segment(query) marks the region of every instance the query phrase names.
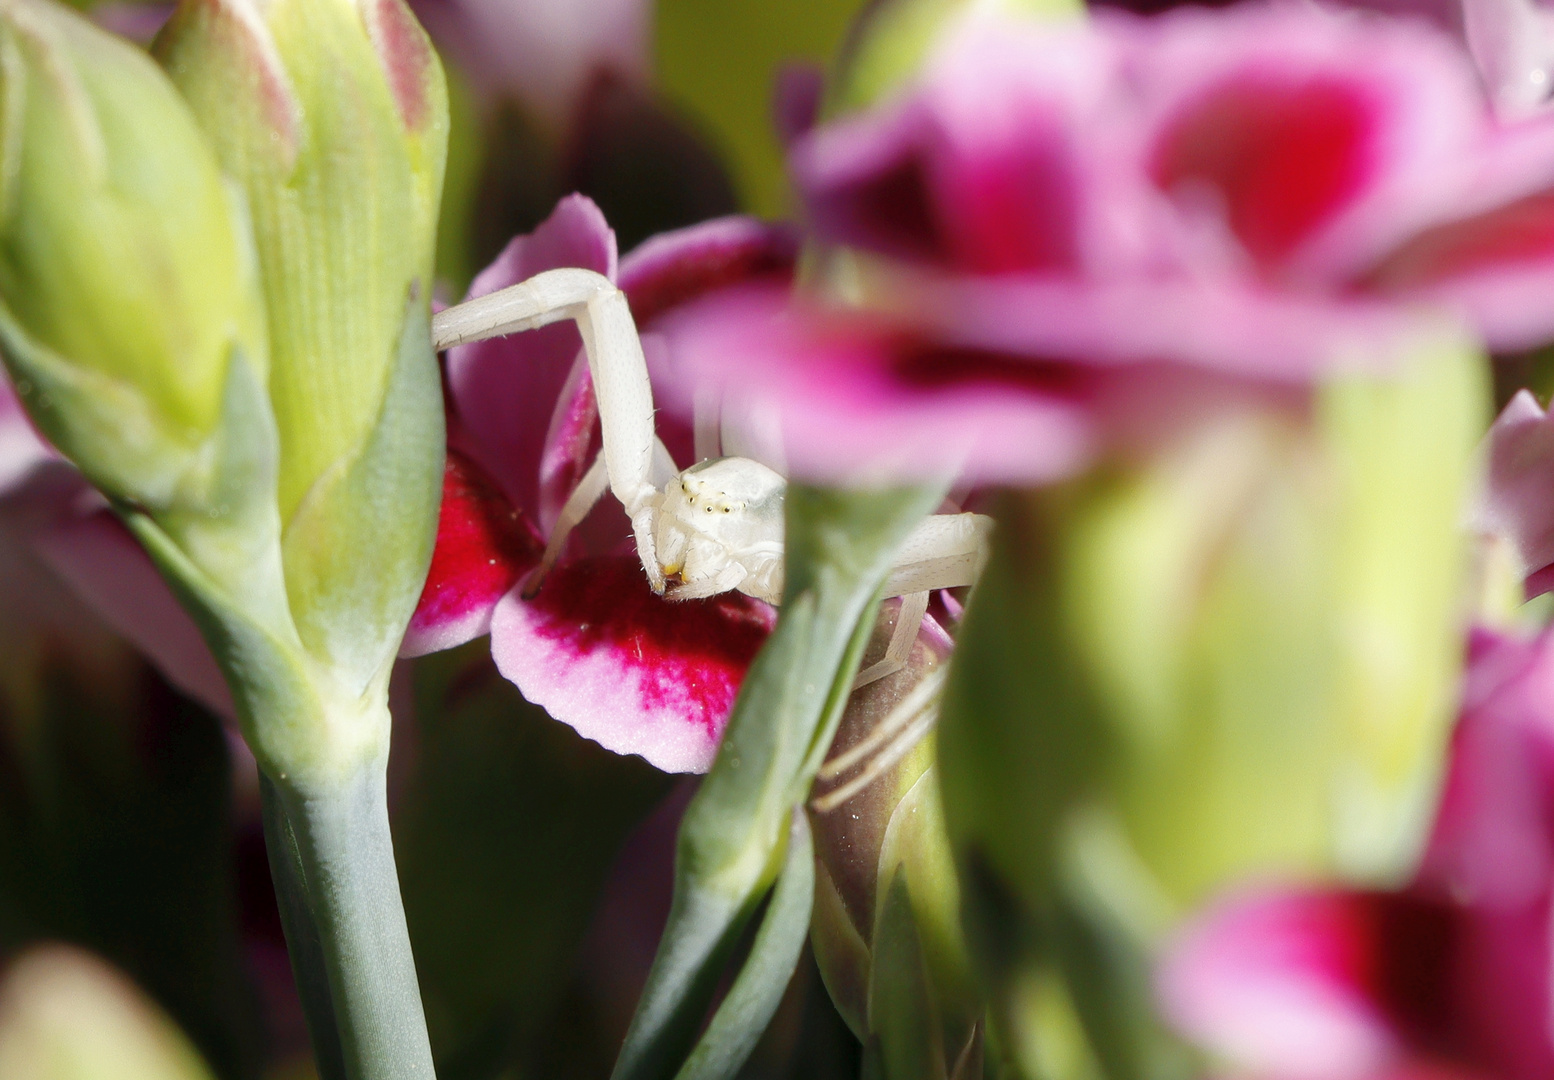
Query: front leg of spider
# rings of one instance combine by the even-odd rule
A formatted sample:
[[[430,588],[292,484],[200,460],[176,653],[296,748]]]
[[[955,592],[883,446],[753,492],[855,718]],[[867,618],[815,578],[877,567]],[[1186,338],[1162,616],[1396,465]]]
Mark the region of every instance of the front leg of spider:
[[[666,584],[655,546],[655,528],[661,496],[655,481],[655,467],[664,481],[675,471],[654,434],[652,393],[645,360],[625,296],[604,276],[584,269],[568,268],[547,271],[520,283],[440,312],[432,320],[434,346],[437,350],[526,330],[569,319],[575,321],[582,337],[601,421],[603,476],[596,474],[576,506],[571,505],[547,547],[558,552],[566,535],[603,491],[603,479],[631,520],[639,558],[655,592],[663,593]]]

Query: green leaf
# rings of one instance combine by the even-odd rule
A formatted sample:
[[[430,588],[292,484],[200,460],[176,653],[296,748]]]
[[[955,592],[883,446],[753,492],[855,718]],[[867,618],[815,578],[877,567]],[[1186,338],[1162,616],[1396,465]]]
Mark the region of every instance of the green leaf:
[[[887,1080],[945,1080],[947,1071],[940,1019],[934,1001],[905,873],[896,873],[885,895],[875,928],[869,997],[870,1033],[877,1042],[881,1076]]]
[[[676,1076],[676,1080],[727,1080],[738,1073],[778,1008],[803,947],[808,930],[814,894],[815,865],[813,843],[807,818],[803,810],[795,807],[784,866],[749,955],[732,986],[691,1055]]]
[[[940,502],[942,488],[863,493],[832,492],[794,485],[787,494],[786,589],[778,625],[747,673],[714,765],[687,810],[679,835],[675,892],[669,922],[614,1073],[616,1080],[657,1080],[673,1076],[692,1043],[732,949],[777,872],[793,806],[804,798],[839,720],[863,649],[872,631],[874,605],[898,546],[913,526]]]

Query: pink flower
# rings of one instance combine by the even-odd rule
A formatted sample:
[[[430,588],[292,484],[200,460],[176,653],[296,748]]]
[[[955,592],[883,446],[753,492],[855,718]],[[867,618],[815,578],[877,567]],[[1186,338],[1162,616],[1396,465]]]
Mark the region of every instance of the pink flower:
[[[1252,4],[1216,12],[1188,8],[1149,20],[1109,12],[1068,24],[971,17],[946,38],[907,91],[868,111],[819,126],[792,147],[791,168],[818,239],[850,249],[817,264],[828,294],[858,298],[846,311],[765,289],[706,302],[674,321],[672,404],[685,409],[691,385],[778,408],[794,470],[826,479],[874,471],[906,477],[960,462],[974,478],[1027,483],[1066,475],[1115,443],[1118,411],[1150,410],[1160,385],[1192,384],[1188,399],[1215,385],[1277,394],[1343,368],[1385,369],[1464,322],[1493,348],[1516,349],[1543,342],[1554,325],[1554,124],[1543,120],[1506,127],[1493,118],[1462,48],[1420,21]]]
[[[1472,644],[1461,720],[1455,736],[1447,784],[1429,851],[1414,886],[1401,893],[1274,891],[1231,897],[1199,917],[1175,942],[1158,970],[1158,989],[1165,1013],[1183,1033],[1235,1065],[1239,1074],[1288,1080],[1445,1076],[1540,1080],[1554,1074],[1554,966],[1550,928],[1554,910],[1554,633],[1529,641],[1478,634]]]
[[[438,543],[429,580],[401,654],[416,655],[457,645],[490,630],[497,667],[531,700],[590,738],[619,753],[637,753],[667,771],[703,771],[709,766],[744,672],[773,623],[771,608],[740,593],[675,604],[652,594],[630,539],[629,521],[617,502],[607,497],[581,525],[536,595],[526,598],[521,588],[565,502],[598,449],[597,411],[578,333],[570,323],[555,326],[449,350],[446,367],[450,422],[450,452]],[[722,219],[661,236],[643,245],[617,265],[614,237],[594,203],[572,195],[534,233],[518,238],[475,280],[470,296],[482,295],[558,266],[584,267],[616,279],[629,297],[652,370],[662,367],[665,343],[654,331],[663,316],[687,301],[737,282],[791,277],[792,243],[786,233],[743,218]],[[679,464],[692,463],[692,432],[682,425],[661,421],[658,433]]]
[[[450,51],[480,92],[488,96],[515,96],[553,125],[569,122],[590,82],[605,73],[635,83],[645,82],[649,68],[649,6],[642,0],[438,0],[416,0],[415,11],[442,48]]]

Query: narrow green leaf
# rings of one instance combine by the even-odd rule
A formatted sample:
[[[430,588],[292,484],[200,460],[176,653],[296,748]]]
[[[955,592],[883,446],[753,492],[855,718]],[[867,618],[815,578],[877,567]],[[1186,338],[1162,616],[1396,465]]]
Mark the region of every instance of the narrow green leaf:
[[[734,983],[676,1080],[724,1080],[734,1076],[746,1061],[781,1002],[808,931],[814,894],[815,863],[812,838],[806,814],[801,807],[794,808],[784,867],[748,957]]]
[[[869,1019],[871,1034],[877,1041],[882,1076],[888,1080],[944,1080],[947,1073],[941,1025],[928,982],[927,969],[905,872],[898,872],[893,878],[876,922],[869,996]]]
[[[618,1080],[661,1080],[674,1075],[693,1042],[729,954],[777,872],[792,806],[804,797],[839,720],[872,625],[876,598],[905,534],[942,498],[942,487],[852,494],[794,486],[787,495],[787,574],[783,610],[776,629],[747,674],[716,760],[682,821],[677,856],[675,897],[666,931],[613,1075]]]

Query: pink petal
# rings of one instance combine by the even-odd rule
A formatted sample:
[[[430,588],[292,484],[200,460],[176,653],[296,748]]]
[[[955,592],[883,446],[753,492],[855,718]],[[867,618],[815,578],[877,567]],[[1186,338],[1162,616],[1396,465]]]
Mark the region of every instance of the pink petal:
[[[1363,980],[1372,943],[1362,907],[1345,895],[1292,893],[1250,897],[1218,905],[1189,925],[1171,946],[1157,969],[1156,989],[1166,1019],[1195,1042],[1234,1063],[1240,1073],[1314,1080],[1358,1077],[1375,1072],[1401,1052],[1397,1037],[1368,993]]]
[[[564,562],[551,572],[537,596],[526,602],[516,589],[500,601],[492,620],[492,651],[499,669],[526,697],[585,736],[618,753],[636,753],[667,772],[701,772],[709,767],[745,671],[776,620],[770,606],[733,592],[709,600],[674,603],[653,594],[634,555],[622,555]]]
[[[1130,41],[1136,92],[1148,115],[1142,162],[1159,187],[1173,195],[1187,215],[1221,216],[1244,251],[1263,268],[1304,279],[1329,282],[1360,270],[1382,252],[1442,212],[1460,194],[1486,130],[1480,96],[1468,58],[1446,36],[1412,20],[1359,18],[1304,8],[1251,5],[1220,12],[1184,9],[1145,24],[1116,18],[1112,32]]]
[[[152,662],[173,685],[225,718],[232,718],[235,712],[228,687],[193,619],[182,608],[140,545],[110,511],[102,509],[60,522],[40,534],[34,543],[41,557],[89,607]]]
[[[516,98],[554,128],[568,123],[591,79],[603,71],[642,82],[649,72],[648,35],[650,9],[645,0],[437,0],[419,0],[413,5],[439,45],[456,56],[461,69],[484,95],[495,98]]]
[[[627,293],[638,328],[649,328],[657,317],[715,290],[766,279],[783,284],[791,281],[799,240],[793,229],[743,216],[729,216],[661,234],[648,239],[621,260],[618,285]]]
[[[512,505],[477,466],[452,449],[446,461],[437,539],[427,582],[400,649],[400,656],[412,657],[451,648],[488,632],[492,613],[502,596],[539,561],[544,545],[529,519]]]
[[[728,402],[749,406],[756,414],[776,409],[788,462],[798,475],[819,479],[882,480],[954,473],[959,469],[986,482],[1034,482],[1066,475],[1088,459],[1092,435],[1085,403],[1094,386],[1090,371],[1078,365],[1057,365],[897,331],[875,320],[821,315],[801,304],[790,306],[786,290],[752,289],[717,297],[682,311],[662,328],[669,341],[670,370],[659,386],[667,406],[689,411],[698,387],[716,387]]]
[[[1426,230],[1394,251],[1363,279],[1364,287],[1384,294],[1421,297],[1464,312],[1492,348],[1513,351],[1540,346],[1554,333],[1554,310],[1545,300],[1554,290],[1554,193],[1553,189],[1532,194],[1476,215]]]
[[[1554,563],[1554,418],[1548,417],[1529,391],[1521,390],[1508,403],[1486,436],[1487,468],[1484,485],[1470,511],[1472,527],[1482,533],[1508,540],[1518,557],[1524,577]]]
[[[1082,253],[1088,211],[1080,196],[1092,186],[1079,150],[1101,86],[1112,65],[1104,40],[1076,26],[1037,28],[1026,21],[972,20],[941,51],[919,87],[903,101],[825,125],[797,143],[792,152],[793,176],[821,233],[842,242],[977,273],[1073,269]]]
[[[552,415],[582,345],[574,325],[568,322],[451,349],[445,362],[451,405],[468,438],[467,446],[480,465],[497,481],[513,505],[534,516],[539,510],[540,465]],[[469,294],[471,299],[517,283],[542,271],[562,267],[582,267],[615,278],[617,267],[614,235],[595,204],[576,194],[563,199],[549,218],[531,233],[514,239],[497,259],[475,279]]]

